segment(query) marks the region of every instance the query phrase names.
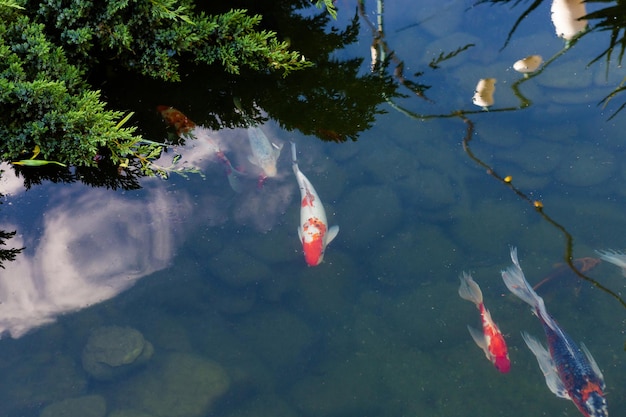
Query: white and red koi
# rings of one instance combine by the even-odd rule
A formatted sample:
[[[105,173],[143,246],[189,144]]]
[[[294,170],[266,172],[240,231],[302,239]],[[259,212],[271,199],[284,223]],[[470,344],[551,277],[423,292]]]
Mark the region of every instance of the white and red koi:
[[[468,326],[470,334],[475,342],[484,352],[486,356],[500,372],[505,373],[509,372],[510,368],[510,361],[507,346],[504,338],[498,327],[492,319],[490,313],[484,306],[482,292],[478,285],[469,274],[463,272],[460,278],[461,283],[458,292],[461,298],[473,302],[479,310],[482,323],[482,332]]]
[[[532,288],[525,278],[518,260],[516,248],[511,248],[511,257],[513,265],[502,272],[502,277],[507,287],[512,293],[532,307],[533,311],[542,323],[547,339],[549,352],[538,340],[523,331],[522,335],[526,343],[535,356],[544,375],[548,388],[559,397],[571,400],[585,417],[608,417],[608,408],[604,394],[605,384],[601,370],[584,344],[579,347],[548,313],[543,300]]]
[[[298,227],[298,234],[303,247],[305,259],[308,266],[317,266],[323,261],[324,253],[326,247],[337,235],[340,229],[336,225],[328,228],[326,214],[324,208],[320,199],[312,184],[299,169],[297,162],[296,151],[296,145],[292,141],[291,145],[293,165],[293,169],[300,189],[301,196],[300,224]]]
[[[181,137],[188,136],[202,141],[208,145],[210,150],[224,166],[228,181],[232,189],[237,192],[241,192],[241,186],[239,176],[239,172],[232,165],[230,161],[221,149],[218,141],[211,136],[211,130],[203,126],[197,125],[181,112],[173,107],[160,105],[156,108],[165,121],[176,129],[176,133]]]

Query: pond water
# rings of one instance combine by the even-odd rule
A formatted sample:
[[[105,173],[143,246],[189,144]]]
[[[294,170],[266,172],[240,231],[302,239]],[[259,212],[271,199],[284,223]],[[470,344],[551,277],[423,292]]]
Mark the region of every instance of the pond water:
[[[516,246],[527,278],[534,285],[548,278],[538,289],[550,313],[576,342],[584,342],[604,373],[608,403],[613,416],[626,409],[625,330],[624,276],[616,265],[575,262],[585,276],[579,277],[564,263],[567,259],[598,258],[597,250],[626,250],[624,129],[626,112],[613,116],[622,99],[618,94],[606,108],[597,104],[622,82],[624,69],[603,59],[588,65],[607,45],[608,33],[591,33],[566,50],[551,25],[549,4],[543,4],[522,22],[504,49],[506,37],[524,8],[497,4],[466,7],[466,1],[386,3],[382,18],[384,36],[376,45],[391,56],[388,68],[405,97],[389,96],[357,141],[324,142],[270,119],[261,128],[275,145],[282,145],[277,176],[258,184],[256,167],[248,162],[248,139],[245,127],[211,132],[240,173],[241,189],[235,193],[207,143],[200,140],[178,150],[183,156],[179,166],[198,167],[204,173],[142,180],[142,189],[125,191],[45,182],[27,190],[7,166],[2,178],[1,227],[19,232],[9,243],[27,248],[0,272],[0,331],[0,415],[9,416],[203,417],[208,416],[477,416],[580,415],[572,402],[553,396],[519,332],[526,331],[546,341],[539,320],[505,288],[500,271],[510,266],[509,247]],[[300,195],[291,164],[290,141],[297,143],[299,168],[313,184],[325,206],[329,224],[341,227],[319,266],[307,268],[298,237]],[[461,272],[470,272],[483,290],[484,301],[508,342],[512,370],[500,374],[475,344],[465,326],[480,327],[479,311],[457,293]],[[127,99],[148,114],[159,104],[174,105],[201,126],[210,120],[200,92],[187,98],[171,86]],[[357,41],[333,53],[336,61],[362,58],[358,73],[370,74],[373,25],[377,25],[376,2],[368,1],[356,18],[360,24]],[[96,329],[107,332],[119,327],[139,330],[144,339],[111,333],[112,359],[104,348],[85,349]],[[484,78],[496,78],[495,103],[486,111],[471,102],[477,82]],[[539,53],[547,64],[539,75],[527,78],[511,69],[515,60]],[[356,3],[341,0],[336,27],[343,30],[355,16]],[[155,114],[144,130],[154,141],[166,136],[166,127]],[[193,74],[189,83],[198,90],[203,74]],[[93,349],[106,358],[90,358]]]

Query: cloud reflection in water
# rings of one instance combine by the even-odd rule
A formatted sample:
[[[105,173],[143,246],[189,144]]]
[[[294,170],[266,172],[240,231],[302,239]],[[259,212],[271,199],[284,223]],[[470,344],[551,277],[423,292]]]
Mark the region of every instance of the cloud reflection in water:
[[[182,238],[181,231],[170,226],[171,213],[181,216],[190,210],[191,204],[188,199],[172,198],[162,189],[154,188],[149,191],[147,201],[127,198],[107,190],[82,188],[80,194],[70,192],[54,199],[63,202],[45,211],[40,237],[31,243],[18,234],[11,243],[17,246],[24,245],[28,248],[13,262],[8,263],[0,278],[0,333],[7,332],[16,339],[34,327],[51,322],[60,314],[78,310],[111,298],[130,287],[140,278],[166,267],[172,259],[177,242]]]
[[[234,193],[230,188],[221,167],[214,157],[214,150],[200,141],[193,141],[184,149],[177,149],[188,166],[197,167],[207,174],[207,180],[203,181],[192,174],[192,181],[181,188],[174,182],[153,179],[144,181],[144,189],[135,194],[86,187],[80,184],[37,186],[25,194],[21,179],[15,177],[11,168],[6,166],[0,182],[0,191],[6,195],[8,203],[0,207],[3,218],[14,218],[11,222],[0,221],[0,228],[19,231],[8,243],[15,247],[27,246],[16,260],[5,264],[6,269],[0,271],[0,334],[18,338],[34,328],[54,321],[60,314],[76,311],[112,298],[130,287],[141,278],[167,267],[173,260],[176,249],[181,245],[186,233],[200,227],[214,227],[228,222],[265,233],[278,224],[291,205],[296,188],[288,158],[281,158],[278,176],[266,182],[263,190],[257,187],[258,171],[244,166],[245,188],[241,194]],[[244,129],[215,132],[216,137],[229,151],[235,161],[246,161],[250,151]],[[37,200],[33,205],[27,202],[33,197]]]

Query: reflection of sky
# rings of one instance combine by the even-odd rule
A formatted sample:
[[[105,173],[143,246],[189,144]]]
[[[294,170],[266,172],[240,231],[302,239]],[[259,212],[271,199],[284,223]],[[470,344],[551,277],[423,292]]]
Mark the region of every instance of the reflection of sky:
[[[270,141],[278,146],[283,145],[283,149],[277,161],[278,174],[260,184],[261,169],[247,160],[251,153],[246,129],[225,129],[218,132],[210,131],[202,132],[218,143],[235,170],[239,171],[238,176],[241,181],[241,193],[235,193],[229,189],[224,164],[215,158],[211,146],[205,146],[203,137],[188,141],[184,148],[177,148],[176,152],[184,155],[179,165],[189,168],[196,167],[208,175],[207,182],[220,188],[219,192],[202,197],[211,200],[204,205],[212,214],[212,218],[232,218],[236,224],[250,227],[263,232],[270,230],[277,222],[296,191],[295,180],[292,176],[290,157],[288,150],[290,138],[285,136],[272,122],[261,126]],[[222,207],[218,211],[213,210],[218,206]],[[165,156],[171,160],[171,153]],[[161,164],[168,165],[169,161]]]
[[[12,337],[19,337],[32,328],[52,321],[60,314],[77,310],[109,299],[133,285],[137,280],[169,265],[186,231],[195,224],[206,226],[221,225],[230,220],[239,225],[262,231],[270,230],[283,216],[296,190],[286,152],[282,157],[278,176],[267,181],[262,189],[258,187],[258,170],[247,161],[248,147],[245,129],[223,131],[214,135],[236,167],[242,171],[243,190],[239,195],[229,188],[223,166],[213,155],[214,150],[200,141],[188,141],[188,146],[175,150],[183,155],[181,166],[200,168],[207,176],[206,181],[190,173],[191,186],[175,187],[178,179],[174,173],[171,181],[147,180],[144,189],[137,192],[116,193],[109,190],[88,188],[79,184],[38,186],[24,193],[21,179],[13,177],[11,167],[6,167],[0,183],[0,191],[7,196],[3,205],[1,227],[6,230],[17,230],[19,234],[8,242],[11,247],[27,247],[15,262],[6,262],[0,276],[0,333],[9,332]],[[270,137],[275,136],[270,128],[264,128]],[[193,192],[195,187],[203,187],[200,193]]]
[[[0,226],[9,230],[17,229],[19,234],[8,243],[16,247],[26,246],[26,250],[13,262],[7,262],[0,278],[0,332],[8,332],[14,337],[18,337],[35,326],[52,321],[59,314],[80,309],[108,299],[131,286],[140,278],[165,267],[171,261],[180,232],[168,224],[173,212],[180,216],[189,211],[190,201],[178,195],[175,200],[159,186],[145,191],[145,200],[134,199],[102,189],[87,189],[82,185],[60,186],[43,186],[33,192],[48,191],[54,195],[47,201],[42,197],[38,206],[30,206],[31,216],[37,216],[41,224],[36,228],[22,227],[19,207],[7,210],[13,223],[4,223]],[[10,170],[4,175],[10,177]],[[16,195],[12,192],[9,199]]]
[[[404,75],[408,80],[431,86],[425,93],[434,102],[429,104],[429,114],[448,113],[451,108],[473,110],[471,98],[478,80],[482,78],[494,78],[498,80],[496,96],[496,104],[504,107],[520,105],[509,86],[521,76],[511,68],[514,62],[529,55],[540,54],[545,60],[562,50],[565,41],[556,37],[554,26],[551,21],[550,2],[545,1],[521,21],[506,47],[505,41],[516,19],[528,8],[529,4],[512,2],[504,7],[487,3],[472,6],[475,2],[452,0],[442,2],[429,0],[421,3],[419,7],[409,7],[403,2],[384,2],[383,26],[384,38],[397,61],[392,62],[391,69],[400,61],[404,64]],[[576,61],[583,60],[583,67],[607,47],[607,32],[601,34],[592,34],[582,39],[571,52],[562,57],[558,62],[579,65]],[[369,49],[373,39],[373,34],[368,25],[361,20],[361,30],[358,42],[337,53],[340,58],[360,56],[365,58],[363,72],[369,71]],[[609,81],[601,79],[604,74],[604,62],[598,62],[594,67],[584,69],[588,74],[592,72],[597,79],[596,85],[602,87],[619,84],[623,73],[615,66],[609,74]],[[532,98],[539,104],[551,100],[553,80],[563,69],[553,65],[544,81],[538,80],[547,91],[547,95]],[[429,63],[468,44],[474,44],[469,49],[442,63],[438,69],[429,68]],[[373,25],[377,25],[377,1],[365,1],[366,16]],[[348,24],[354,14],[345,7],[336,24],[340,28]],[[413,94],[409,94],[409,98],[396,100],[400,104],[411,104],[410,110],[416,110]],[[603,90],[603,94],[589,95],[589,103],[594,105],[610,91]],[[592,11],[599,6],[587,4],[587,10]],[[564,73],[569,77],[577,74]]]
[[[287,217],[297,221],[296,187],[289,162],[288,135],[267,124],[266,134],[286,144],[278,164],[281,176],[257,190],[255,167],[248,164],[245,129],[216,133],[233,165],[244,170],[244,193],[230,191],[222,166],[197,143],[184,159],[201,167],[208,177],[149,182],[141,192],[117,193],[74,187],[62,195],[54,184],[13,196],[0,209],[0,215],[16,227],[29,250],[8,271],[0,270],[0,296],[14,308],[3,327],[17,335],[28,326],[83,305],[83,300],[68,300],[70,291],[110,297],[141,276],[166,265],[175,264],[185,279],[175,276],[165,290],[156,286],[145,293],[147,312],[134,317],[145,306],[140,302],[105,318],[133,321],[142,329],[159,327],[155,334],[174,335],[186,351],[191,343],[203,356],[232,358],[233,369],[244,371],[259,394],[223,414],[267,414],[267,404],[293,405],[293,415],[376,414],[383,408],[397,415],[576,415],[572,403],[558,400],[547,390],[537,363],[519,335],[522,330],[541,336],[541,326],[524,305],[513,302],[500,278],[500,270],[509,265],[508,245],[518,245],[523,269],[534,284],[552,272],[553,264],[563,261],[564,236],[465,154],[460,143],[467,131],[460,119],[414,120],[383,104],[386,111],[356,143],[334,144],[296,136],[301,169],[311,179],[327,208],[330,223],[342,227],[321,268],[306,268],[297,245],[296,223],[275,226]],[[520,111],[474,113],[475,135],[470,145],[474,153],[527,194],[545,202],[545,211],[574,236],[574,257],[593,256],[595,248],[625,248],[623,114],[609,123],[595,103],[607,90],[587,88],[583,98],[594,106],[572,100],[560,105],[555,98],[560,90],[576,95],[577,89],[553,86],[568,71],[603,73],[603,66],[586,69],[590,37],[561,57],[550,69],[522,86],[534,105]],[[485,5],[465,11],[467,1],[442,2],[442,20],[427,20],[437,1],[386,3],[385,22],[390,46],[405,63],[407,75],[423,69],[433,87],[428,93],[435,104],[411,97],[402,102],[415,111],[438,113],[459,109],[480,110],[470,102],[478,77],[497,76],[496,105],[516,103],[509,86],[521,76],[509,69],[515,60],[534,51],[548,56],[564,45],[554,34],[544,5],[523,22],[508,48],[499,52],[512,23],[528,2],[514,8]],[[585,283],[578,293],[574,282],[556,281],[546,296],[547,309],[576,340],[585,342],[606,374],[608,392],[623,392],[623,308],[610,297]],[[488,306],[508,340],[515,370],[506,384],[472,341],[465,326],[480,323],[475,307],[457,297],[459,272],[471,271],[483,289]],[[292,349],[299,332],[288,332],[263,316],[268,311],[271,317],[292,317],[311,327],[319,339],[308,349]],[[434,71],[427,69],[430,59],[471,39],[477,46]],[[601,264],[591,275],[613,290],[623,293],[624,279],[616,268]],[[204,246],[203,232],[194,236],[200,254],[176,252],[184,233],[210,227],[214,243]],[[364,58],[363,71],[368,71],[370,33],[362,26],[360,42],[344,54]],[[271,345],[270,362],[282,364],[279,372],[246,359],[246,352],[262,357]],[[209,312],[217,303],[252,306],[223,316]],[[133,258],[134,244],[156,241],[142,260]],[[355,2],[339,0],[345,21],[351,17]],[[240,329],[266,321],[252,340]],[[625,408],[623,398],[610,397],[611,412]],[[74,216],[84,231],[69,232]],[[137,231],[147,231],[156,237],[137,239]],[[63,271],[44,275],[45,264]],[[336,395],[348,386],[355,395]],[[265,328],[280,328],[281,339]],[[421,26],[401,30],[405,25],[421,21]],[[276,259],[265,252],[289,253]],[[170,340],[155,349],[170,349]],[[182,284],[188,291],[169,291]],[[236,274],[250,278],[244,285]],[[277,244],[283,238],[294,246]],[[286,368],[293,376],[285,383]],[[155,317],[168,319],[155,325]],[[376,5],[368,0],[370,13]]]

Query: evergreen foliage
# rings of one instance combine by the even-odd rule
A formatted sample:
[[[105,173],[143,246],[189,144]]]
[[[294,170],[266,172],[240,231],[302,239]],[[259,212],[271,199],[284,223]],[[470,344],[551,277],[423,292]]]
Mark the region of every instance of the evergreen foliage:
[[[145,176],[155,173],[149,168],[150,162],[159,156],[163,147],[159,144],[143,140],[132,127],[122,127],[127,122],[122,112],[108,109],[99,92],[87,83],[86,75],[96,64],[120,66],[148,77],[169,81],[180,81],[179,67],[182,62],[194,62],[198,64],[219,64],[229,73],[237,74],[244,67],[261,72],[279,71],[285,74],[311,65],[297,52],[290,51],[286,42],[279,41],[275,32],[256,29],[261,20],[261,16],[249,16],[245,10],[234,10],[215,16],[195,14],[191,0],[50,0],[23,2],[16,0],[0,0],[0,149],[0,159],[31,167],[52,163],[73,166],[97,166],[104,156],[111,163],[119,167],[137,166]],[[129,164],[129,158],[140,162]]]
[[[11,261],[15,260],[16,256],[22,252],[24,248],[12,248],[6,249],[4,246],[6,245],[6,241],[10,239],[16,235],[16,231],[8,232],[4,230],[0,230],[0,268],[4,269],[3,263],[6,261]]]
[[[132,153],[139,138],[133,135],[133,128],[116,128],[122,113],[105,109],[105,103],[101,101],[99,92],[91,90],[84,80],[84,71],[74,65],[69,64],[62,48],[51,43],[44,34],[44,25],[31,22],[27,16],[17,14],[10,24],[8,19],[0,20],[0,134],[2,138],[0,155],[3,160],[18,160],[40,148],[42,159],[70,165],[96,165],[95,156],[104,148],[108,148],[113,162],[118,163],[121,159]]]
[[[316,6],[319,8],[325,7],[330,15],[334,18],[336,18],[337,14],[337,8],[336,8],[333,0],[315,0],[316,2]]]
[[[249,16],[245,10],[232,10],[220,15],[208,16],[203,13],[194,14],[192,0],[111,0],[107,1],[91,0],[43,0],[36,15],[40,20],[53,23],[58,43],[62,42],[72,61],[91,66],[97,60],[112,59],[129,69],[151,77],[169,81],[180,81],[180,75],[178,71],[181,59],[204,64],[221,63],[228,72],[237,74],[243,65],[258,71],[279,70],[285,73],[308,66],[299,53],[288,51],[288,43],[278,41],[275,32],[256,29],[262,19],[260,15]]]

